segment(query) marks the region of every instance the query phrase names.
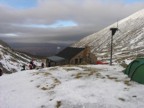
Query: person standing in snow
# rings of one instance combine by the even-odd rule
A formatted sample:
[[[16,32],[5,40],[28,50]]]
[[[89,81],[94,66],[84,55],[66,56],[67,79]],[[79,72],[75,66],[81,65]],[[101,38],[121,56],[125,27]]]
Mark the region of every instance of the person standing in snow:
[[[25,64],[23,64],[21,71],[25,70]]]
[[[32,61],[31,59],[30,63],[33,67],[34,64],[33,59]]]
[[[2,76],[3,72],[1,67],[0,70],[0,76]]]
[[[44,68],[44,63],[42,62],[41,64],[41,68]]]
[[[31,63],[30,62],[29,67],[30,70],[34,68],[33,67]]]
[[[35,70],[36,66],[33,61],[32,59],[30,62],[30,64],[32,67],[33,70],[34,68]],[[30,66],[29,65],[29,67],[30,67]]]
[[[49,61],[48,63],[48,67],[51,67],[51,62]]]

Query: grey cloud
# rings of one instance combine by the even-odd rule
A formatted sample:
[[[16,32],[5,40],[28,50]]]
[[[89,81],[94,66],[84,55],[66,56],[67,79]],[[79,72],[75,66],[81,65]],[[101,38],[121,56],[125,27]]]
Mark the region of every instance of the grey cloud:
[[[40,42],[63,42],[67,41],[67,42],[71,43],[81,38],[97,31],[121,19],[126,17],[131,14],[143,8],[144,6],[144,2],[138,3],[129,4],[125,4],[120,0],[114,1],[116,0],[108,0],[111,1],[105,0],[108,2],[104,2],[104,0],[53,0],[39,0],[38,5],[39,6],[30,9],[20,10],[15,9],[10,7],[0,5],[0,11],[1,15],[0,20],[0,38],[5,40],[9,42],[35,42],[33,43]],[[52,24],[58,20],[71,20],[77,23],[79,25],[76,27],[68,27],[51,29],[49,28],[36,28],[19,26],[17,25],[30,24]],[[14,33],[18,35],[18,37],[7,37],[1,34],[7,34],[9,33]]]

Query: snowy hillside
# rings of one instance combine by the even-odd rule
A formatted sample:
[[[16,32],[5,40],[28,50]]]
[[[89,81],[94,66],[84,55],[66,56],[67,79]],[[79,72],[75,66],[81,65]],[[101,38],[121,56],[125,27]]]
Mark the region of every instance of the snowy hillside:
[[[114,49],[114,56],[115,60],[123,60],[127,58],[132,59],[133,59],[138,56],[144,56],[144,9],[118,22],[118,26],[119,30],[114,36],[114,43],[113,41]],[[109,59],[110,53],[110,49],[111,33],[110,28],[113,27],[117,27],[117,23],[115,23],[98,32],[84,38],[72,45],[74,47],[83,47],[86,45],[90,46],[91,47],[91,51],[97,55],[100,59]]]
[[[0,67],[3,68],[4,73],[10,73],[14,72],[19,71],[23,68],[21,67],[23,64],[28,65],[28,64],[32,58],[24,54],[17,52],[16,52],[12,49],[5,43],[1,41],[0,42]]]
[[[122,72],[123,68],[119,66],[97,65],[80,65],[78,66],[74,66],[66,67],[68,66],[60,67],[52,67],[43,69],[35,70],[30,71],[30,70],[18,72],[13,74],[8,75],[6,74],[0,77],[0,108],[144,108],[144,85],[139,84],[128,80],[131,80]]]

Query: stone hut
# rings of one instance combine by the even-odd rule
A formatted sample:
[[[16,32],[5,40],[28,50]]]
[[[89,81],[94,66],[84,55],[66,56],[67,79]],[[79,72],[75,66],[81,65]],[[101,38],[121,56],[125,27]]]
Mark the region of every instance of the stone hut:
[[[48,57],[47,58],[46,62],[47,66],[51,66],[50,64],[54,65],[58,65],[71,64],[75,65],[76,64],[95,64],[97,60],[96,56],[95,55],[91,53],[90,48],[91,47],[86,46],[85,48],[81,48],[69,47],[66,48],[54,56]]]

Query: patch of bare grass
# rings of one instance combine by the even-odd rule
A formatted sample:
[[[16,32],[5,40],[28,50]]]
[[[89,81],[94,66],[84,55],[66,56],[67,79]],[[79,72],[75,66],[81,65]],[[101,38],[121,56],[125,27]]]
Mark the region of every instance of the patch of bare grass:
[[[97,72],[96,75],[97,78],[101,77],[101,74]]]
[[[77,73],[76,75],[72,75],[76,77],[73,77],[77,79],[87,76],[88,76],[88,73]]]
[[[79,69],[71,68],[63,68],[67,71],[74,71]]]
[[[40,73],[41,72],[36,72],[31,75],[39,75]]]
[[[112,79],[117,80],[117,78],[116,77],[112,77],[108,75],[106,75],[108,79]]]
[[[125,101],[127,101],[123,98],[117,98],[120,100],[124,102]]]
[[[59,68],[55,67],[53,67],[48,70],[57,70]]]
[[[61,101],[57,101],[56,106],[56,108],[60,108],[62,104],[62,102]]]
[[[121,66],[126,69],[126,68],[128,65],[124,62],[123,62],[119,64],[121,65]]]
[[[125,80],[124,83],[125,85],[130,86],[131,86],[131,84],[129,80]]]
[[[39,85],[35,86],[38,88],[41,86]]]
[[[33,75],[38,75],[42,74],[44,76],[52,75],[50,73],[46,72],[36,72],[31,75],[35,76]]]
[[[117,82],[121,82],[121,80],[116,79],[115,81]]]
[[[54,83],[57,84],[61,84],[60,80],[59,80],[56,78],[54,78]]]
[[[88,74],[88,76],[94,75],[96,72],[97,71],[90,71]]]
[[[49,73],[47,72],[44,72],[44,76],[48,76],[52,74]]]
[[[40,89],[44,90],[48,90],[48,88],[47,87],[43,87]]]
[[[51,86],[47,89],[51,90],[49,89],[53,89],[58,85],[62,83],[57,79],[53,77],[52,76],[53,80],[53,84],[51,84]]]
[[[36,87],[41,89],[42,90],[48,90],[48,85],[42,87],[39,85],[36,86]]]

